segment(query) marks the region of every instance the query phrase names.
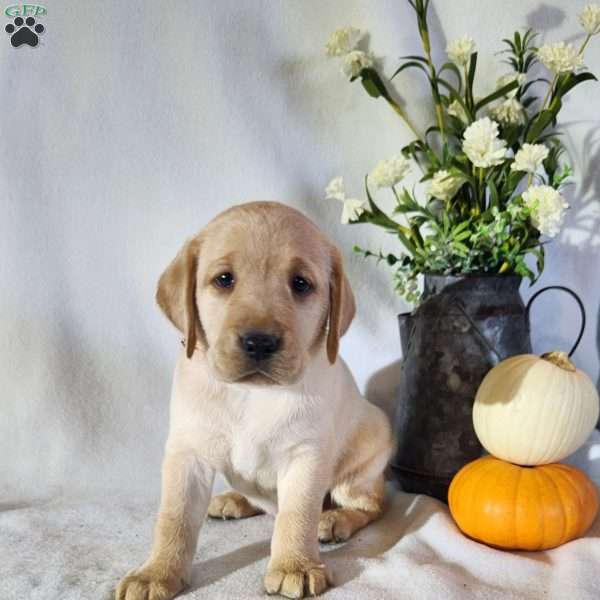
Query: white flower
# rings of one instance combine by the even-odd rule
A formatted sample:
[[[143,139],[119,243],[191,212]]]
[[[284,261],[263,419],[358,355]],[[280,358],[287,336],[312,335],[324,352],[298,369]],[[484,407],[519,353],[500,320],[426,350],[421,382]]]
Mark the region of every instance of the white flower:
[[[475,52],[476,48],[474,40],[470,36],[466,35],[461,38],[455,40],[447,45],[446,52],[451,60],[460,66],[465,66],[469,61],[471,55]]]
[[[371,55],[359,50],[354,50],[344,56],[342,64],[342,72],[349,78],[357,77],[363,69],[371,67],[373,64],[373,60]]]
[[[465,111],[465,110],[458,100],[454,100],[448,107],[447,111],[449,115],[453,116],[458,119],[465,123],[469,120]]]
[[[440,170],[435,173],[427,191],[427,198],[436,198],[445,202],[451,200],[464,182],[463,178],[452,175],[448,170]]]
[[[467,128],[464,133],[463,150],[469,159],[475,166],[485,168],[501,164],[506,157],[506,142],[498,138],[498,124],[487,117],[485,117],[476,121]]]
[[[497,81],[497,90],[515,81],[520,85],[505,95],[509,98],[515,97],[521,86],[523,86],[526,81],[527,77],[525,73],[511,72],[513,73],[508,73],[500,77]]]
[[[374,168],[369,175],[369,181],[378,188],[387,187],[393,187],[406,176],[410,169],[410,165],[407,159],[400,154],[389,159],[380,161]]]
[[[579,17],[580,22],[583,28],[588,35],[594,35],[600,33],[600,5],[596,4],[586,5]]]
[[[507,125],[513,125],[522,122],[524,115],[524,109],[521,103],[515,98],[508,98],[490,111],[491,116],[500,123]]]
[[[341,218],[341,224],[348,224],[357,220],[363,212],[367,209],[367,205],[366,201],[352,198],[347,198],[344,202]]]
[[[560,193],[552,187],[545,185],[529,187],[523,194],[523,200],[525,204],[530,210],[530,215],[531,221],[535,228],[539,230],[541,234],[551,237],[555,237],[559,232],[564,220],[564,216],[568,205]]]
[[[515,160],[511,165],[511,170],[516,171],[521,171],[534,174],[549,154],[548,148],[542,144],[529,144],[525,143],[515,156]]]
[[[360,216],[368,207],[366,201],[353,198],[346,198],[345,193],[344,185],[342,177],[336,177],[330,181],[325,190],[326,199],[334,199],[343,202],[343,206],[341,218],[342,224],[348,224],[357,220]]]
[[[360,30],[352,27],[348,27],[336,31],[332,33],[326,45],[326,54],[331,57],[342,56],[354,50],[362,35]]]
[[[518,87],[512,90],[505,95],[506,99],[490,110],[490,115],[497,121],[505,125],[514,125],[523,121],[524,115],[524,107],[516,98],[519,88],[526,82],[526,75],[522,73],[514,72],[501,76],[497,81],[497,90],[515,81],[518,83]]]
[[[564,42],[559,42],[551,44],[546,44],[539,48],[536,55],[542,64],[555,74],[571,72],[583,66],[583,57],[573,44],[568,44]]]
[[[345,192],[344,188],[343,177],[339,176],[331,180],[325,189],[326,199],[335,199],[343,201],[345,198]]]

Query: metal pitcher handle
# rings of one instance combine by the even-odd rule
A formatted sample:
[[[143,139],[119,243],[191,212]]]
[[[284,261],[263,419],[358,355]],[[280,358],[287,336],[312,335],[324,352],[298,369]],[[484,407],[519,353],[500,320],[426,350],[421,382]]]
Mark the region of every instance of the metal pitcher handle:
[[[565,286],[554,285],[545,287],[537,291],[529,300],[526,306],[526,320],[528,329],[530,329],[530,310],[533,303],[542,293],[551,290],[557,290],[565,292],[571,295],[576,301],[579,307],[581,315],[581,323],[579,333],[573,346],[568,354],[570,358],[577,348],[582,338],[586,325],[586,312],[582,301],[578,295],[571,289]]]

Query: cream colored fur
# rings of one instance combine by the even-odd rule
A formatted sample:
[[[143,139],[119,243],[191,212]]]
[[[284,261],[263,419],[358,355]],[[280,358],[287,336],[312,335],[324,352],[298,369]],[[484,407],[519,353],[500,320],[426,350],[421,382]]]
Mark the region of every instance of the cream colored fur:
[[[250,203],[223,212],[185,246],[160,279],[157,298],[162,310],[187,338],[176,367],[171,402],[170,427],[163,466],[162,495],[151,556],[143,566],[127,575],[116,589],[116,600],[165,600],[173,597],[187,585],[199,531],[205,515],[221,518],[245,518],[264,511],[276,514],[269,566],[263,582],[268,593],[295,598],[322,593],[333,581],[319,555],[319,542],[342,541],[380,515],[383,508],[383,472],[393,447],[390,427],[384,414],[361,396],[345,363],[337,355],[339,337],[347,330],[354,314],[354,299],[342,267],[339,251],[301,213],[277,203]],[[260,371],[250,366],[239,346],[239,336],[256,329],[276,334],[282,338],[282,348]],[[209,498],[216,472],[223,474],[235,491]],[[312,282],[312,291],[300,297],[289,286],[296,274]],[[222,272],[232,272],[236,282],[228,291],[215,286],[214,279]],[[322,512],[323,500],[329,492],[334,508]]]

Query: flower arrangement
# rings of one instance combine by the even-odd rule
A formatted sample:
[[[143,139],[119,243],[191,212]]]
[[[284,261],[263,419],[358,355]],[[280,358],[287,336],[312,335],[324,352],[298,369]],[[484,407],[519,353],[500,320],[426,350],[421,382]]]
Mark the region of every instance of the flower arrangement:
[[[440,66],[433,63],[427,17],[430,0],[407,0],[415,12],[424,55],[408,56],[385,84],[371,53],[358,48],[362,32],[351,27],[334,32],[325,46],[328,56],[341,59],[342,73],[352,81],[359,80],[371,98],[383,98],[405,123],[415,137],[398,155],[380,162],[365,178],[366,200],[346,196],[342,177],[335,177],[326,188],[326,198],[343,201],[342,223],[372,223],[395,235],[404,247],[401,255],[376,253],[355,246],[356,252],[385,261],[395,269],[395,289],[410,302],[419,301],[418,276],[425,273],[453,275],[517,274],[534,282],[544,269],[544,245],[560,231],[568,205],[561,192],[573,171],[561,158],[564,148],[555,129],[564,98],[577,84],[597,78],[583,67],[585,49],[592,37],[600,33],[600,5],[587,5],[579,17],[586,36],[580,47],[563,42],[534,45],[538,34],[531,30],[503,40],[505,57],[512,70],[498,80],[496,88],[480,99],[474,92],[478,56],[475,41],[467,35],[448,44],[446,50],[449,60]],[[389,82],[406,69],[422,70],[430,84],[436,123],[421,132],[389,90]],[[391,217],[374,202],[371,188],[390,188],[396,202]],[[423,173],[420,182],[426,184],[425,198],[418,200],[416,191],[399,185],[415,166]],[[534,255],[536,267],[528,266],[527,255]],[[543,96],[535,95],[541,88]]]

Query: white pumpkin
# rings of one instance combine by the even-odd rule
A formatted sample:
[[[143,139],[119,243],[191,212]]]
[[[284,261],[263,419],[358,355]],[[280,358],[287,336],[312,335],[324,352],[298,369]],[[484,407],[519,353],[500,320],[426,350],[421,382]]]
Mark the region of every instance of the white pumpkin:
[[[596,425],[599,414],[599,398],[595,385],[586,374],[575,368],[564,352],[551,352],[540,357],[530,354],[514,356],[501,362],[486,375],[477,393],[473,410],[473,422],[476,433],[481,443],[488,452],[498,458],[520,465],[540,465],[559,461],[576,451],[585,441]]]

